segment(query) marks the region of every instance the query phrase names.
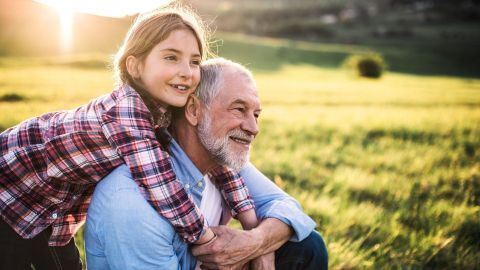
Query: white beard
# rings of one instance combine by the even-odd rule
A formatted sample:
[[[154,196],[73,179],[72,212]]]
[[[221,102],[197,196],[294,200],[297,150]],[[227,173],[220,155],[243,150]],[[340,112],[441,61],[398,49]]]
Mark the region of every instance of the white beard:
[[[215,138],[212,134],[212,121],[208,113],[205,113],[200,121],[198,126],[198,130],[199,138],[201,143],[205,148],[212,156],[214,161],[220,165],[227,166],[234,170],[238,171],[244,167],[249,160],[249,151],[247,150],[236,153],[231,149],[230,144],[232,143],[229,138],[230,136],[234,136],[242,138],[249,138],[253,137],[238,129],[235,129],[229,132],[222,138]]]

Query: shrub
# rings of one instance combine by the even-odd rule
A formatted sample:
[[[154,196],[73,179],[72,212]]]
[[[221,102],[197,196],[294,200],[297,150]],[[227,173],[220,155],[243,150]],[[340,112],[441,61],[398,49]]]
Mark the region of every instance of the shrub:
[[[25,99],[26,98],[21,95],[13,93],[7,93],[9,94],[5,94],[1,96],[0,97],[0,101],[9,102],[15,102],[25,100]]]
[[[353,70],[361,77],[374,78],[380,78],[385,70],[386,68],[386,63],[381,55],[374,53],[369,53],[367,54],[351,55],[344,61],[344,65]]]

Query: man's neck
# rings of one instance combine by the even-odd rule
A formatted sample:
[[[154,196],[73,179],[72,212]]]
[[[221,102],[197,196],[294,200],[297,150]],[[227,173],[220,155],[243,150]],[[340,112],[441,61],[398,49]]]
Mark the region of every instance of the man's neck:
[[[192,162],[202,174],[205,174],[212,169],[218,166],[211,158],[211,156],[201,143],[198,137],[198,134],[196,128],[188,124],[186,120],[182,118],[176,120],[172,123],[173,127],[172,130],[172,134],[175,139],[185,153]]]

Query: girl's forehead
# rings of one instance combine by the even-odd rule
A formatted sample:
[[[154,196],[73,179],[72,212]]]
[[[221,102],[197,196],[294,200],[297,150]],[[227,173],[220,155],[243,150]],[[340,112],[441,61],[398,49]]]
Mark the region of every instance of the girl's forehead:
[[[200,46],[195,35],[191,30],[185,29],[179,29],[171,31],[167,38],[159,42],[154,48],[155,50],[181,52],[201,56]]]

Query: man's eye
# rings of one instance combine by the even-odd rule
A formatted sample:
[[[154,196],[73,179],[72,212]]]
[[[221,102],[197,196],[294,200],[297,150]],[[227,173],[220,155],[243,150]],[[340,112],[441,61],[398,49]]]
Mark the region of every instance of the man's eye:
[[[236,107],[238,108],[233,108],[236,110],[243,113],[245,110],[243,107]]]

